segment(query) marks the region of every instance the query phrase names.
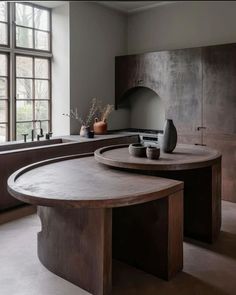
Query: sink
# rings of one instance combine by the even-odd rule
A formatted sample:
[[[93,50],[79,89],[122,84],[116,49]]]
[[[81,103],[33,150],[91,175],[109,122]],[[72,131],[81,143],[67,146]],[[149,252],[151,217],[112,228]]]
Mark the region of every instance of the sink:
[[[25,149],[43,146],[44,146],[67,143],[71,142],[75,142],[75,141],[67,139],[60,138],[56,138],[56,139],[45,140],[29,142],[10,142],[4,143],[0,145],[0,152],[15,150],[21,149]]]

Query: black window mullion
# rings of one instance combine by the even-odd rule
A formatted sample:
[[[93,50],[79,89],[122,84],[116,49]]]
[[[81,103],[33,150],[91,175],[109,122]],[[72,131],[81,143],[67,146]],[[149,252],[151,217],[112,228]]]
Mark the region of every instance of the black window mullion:
[[[33,87],[32,92],[33,98],[32,96],[33,102],[33,128],[36,129],[36,124],[35,119],[36,121],[35,106],[35,57],[33,57],[33,64],[32,62],[33,66],[33,84],[32,88]],[[34,12],[34,9],[33,10]],[[34,20],[33,21],[34,23]]]

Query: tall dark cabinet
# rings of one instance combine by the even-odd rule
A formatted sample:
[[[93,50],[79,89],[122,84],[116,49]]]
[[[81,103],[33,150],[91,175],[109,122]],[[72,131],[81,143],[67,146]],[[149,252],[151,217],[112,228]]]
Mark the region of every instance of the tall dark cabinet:
[[[197,48],[166,51],[116,57],[116,108],[122,107],[125,103],[129,95],[129,93],[142,87],[146,87],[154,91],[161,99],[165,106],[165,116],[174,120],[179,136],[179,143],[184,143],[206,145],[217,149],[221,151],[223,155],[223,199],[236,202],[236,99],[236,44],[228,44],[222,45]]]
[[[223,163],[222,168],[223,181],[222,186],[223,190],[222,195],[225,200],[236,202],[236,44],[215,46],[202,48],[203,81],[203,125],[207,127],[204,131],[204,143],[209,146],[216,148],[222,152],[223,156],[222,163]]]

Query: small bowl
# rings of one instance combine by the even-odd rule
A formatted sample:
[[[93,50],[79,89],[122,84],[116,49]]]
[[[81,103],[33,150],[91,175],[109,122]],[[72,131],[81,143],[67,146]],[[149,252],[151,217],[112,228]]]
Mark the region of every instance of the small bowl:
[[[160,155],[160,148],[154,147],[147,147],[146,150],[146,155],[148,159],[152,159],[155,160],[159,159]]]
[[[130,154],[131,155],[135,157],[146,157],[146,147],[144,145],[137,143],[133,144],[130,144],[128,149]]]

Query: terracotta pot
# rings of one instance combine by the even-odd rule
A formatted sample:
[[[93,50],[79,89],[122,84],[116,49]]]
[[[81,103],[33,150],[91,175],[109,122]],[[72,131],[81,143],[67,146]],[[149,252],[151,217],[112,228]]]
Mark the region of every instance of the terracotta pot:
[[[107,132],[107,122],[105,121],[98,121],[97,117],[95,120],[95,122],[93,126],[94,133],[98,135],[106,134]]]

